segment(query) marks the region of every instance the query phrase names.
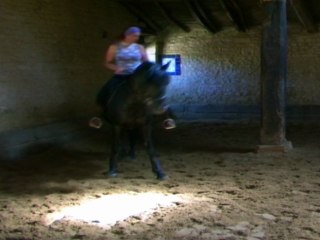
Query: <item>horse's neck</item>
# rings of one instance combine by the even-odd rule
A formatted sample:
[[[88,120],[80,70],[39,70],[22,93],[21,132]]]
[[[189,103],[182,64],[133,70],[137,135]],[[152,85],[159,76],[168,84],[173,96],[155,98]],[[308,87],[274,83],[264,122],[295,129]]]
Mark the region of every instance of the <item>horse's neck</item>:
[[[131,89],[133,93],[133,94],[137,95],[143,93],[145,90],[146,85],[145,80],[146,79],[139,75],[137,76],[132,75],[132,77],[131,75],[129,80],[128,78],[128,84]]]

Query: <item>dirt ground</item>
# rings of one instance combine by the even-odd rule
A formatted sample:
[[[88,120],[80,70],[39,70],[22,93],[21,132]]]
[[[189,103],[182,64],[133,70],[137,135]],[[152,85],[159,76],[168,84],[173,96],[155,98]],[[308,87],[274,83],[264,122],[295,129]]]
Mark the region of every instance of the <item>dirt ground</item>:
[[[320,239],[320,126],[312,125],[289,125],[287,135],[294,147],[289,153],[255,153],[255,149],[259,142],[259,125],[253,124],[180,123],[177,128],[169,131],[156,129],[157,148],[164,168],[169,176],[170,180],[160,181],[155,179],[142,144],[138,145],[136,160],[123,159],[119,164],[121,172],[117,178],[108,178],[103,174],[107,170],[109,151],[109,137],[106,130],[88,130],[86,135],[62,146],[47,148],[42,152],[28,156],[16,161],[4,162],[0,163],[0,239],[12,240],[47,239],[91,239],[177,240],[181,239],[192,240],[219,240],[246,239],[251,240],[272,239],[277,240]]]

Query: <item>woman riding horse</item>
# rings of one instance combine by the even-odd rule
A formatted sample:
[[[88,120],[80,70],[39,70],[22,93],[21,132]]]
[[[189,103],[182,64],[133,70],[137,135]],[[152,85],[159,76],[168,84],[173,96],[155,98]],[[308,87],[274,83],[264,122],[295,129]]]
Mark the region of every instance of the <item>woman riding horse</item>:
[[[102,87],[97,96],[96,102],[99,106],[104,107],[106,101],[117,87],[123,82],[127,80],[128,78],[141,63],[149,61],[145,50],[143,46],[137,43],[140,37],[141,33],[140,28],[136,27],[131,27],[126,30],[121,38],[121,41],[111,45],[108,49],[106,55],[106,67],[114,72],[113,77]],[[99,117],[95,117],[90,120],[89,125],[95,128],[100,128],[102,125],[102,121]],[[170,129],[175,127],[175,121],[171,118],[169,118],[164,121],[163,125],[165,129]]]
[[[107,102],[104,108],[104,118],[112,125],[113,137],[113,141],[111,147],[111,155],[109,165],[109,176],[115,177],[118,174],[117,161],[119,157],[122,145],[122,136],[124,131],[140,129],[143,130],[144,138],[150,162],[151,162],[152,170],[156,175],[158,179],[166,179],[167,177],[161,166],[153,145],[152,136],[152,122],[154,115],[164,113],[167,109],[165,101],[165,94],[166,88],[169,82],[169,77],[165,70],[167,66],[160,66],[154,63],[148,62],[142,63],[128,79],[119,85]],[[130,150],[132,151],[133,146],[132,144]]]
[[[147,148],[153,171],[159,179],[164,179],[166,176],[161,167],[158,159],[156,159],[154,148],[151,139],[151,127],[152,115],[166,112],[168,116],[168,108],[163,107],[165,90],[169,79],[164,68],[153,63],[148,62],[148,58],[145,50],[143,46],[137,43],[141,34],[141,30],[137,27],[130,27],[125,32],[121,41],[110,46],[106,54],[106,67],[114,71],[114,75],[102,88],[97,96],[97,103],[103,108],[103,117],[113,125],[113,142],[111,151],[109,176],[117,176],[117,158],[119,157],[121,132],[124,129],[133,129],[142,127],[144,131]],[[90,120],[89,126],[99,128],[102,126],[102,119],[95,117]],[[171,118],[167,118],[163,124],[164,128],[170,129],[175,127],[175,121]]]

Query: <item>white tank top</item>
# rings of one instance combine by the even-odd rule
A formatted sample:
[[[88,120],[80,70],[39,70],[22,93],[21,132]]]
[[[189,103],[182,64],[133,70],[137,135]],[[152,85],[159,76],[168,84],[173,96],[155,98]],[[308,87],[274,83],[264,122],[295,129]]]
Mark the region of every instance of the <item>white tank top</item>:
[[[136,68],[142,63],[142,57],[141,48],[139,44],[133,43],[129,45],[124,45],[123,43],[119,43],[117,46],[117,50],[115,58],[116,64],[118,66],[124,69],[123,73],[120,74],[129,74],[133,73]]]

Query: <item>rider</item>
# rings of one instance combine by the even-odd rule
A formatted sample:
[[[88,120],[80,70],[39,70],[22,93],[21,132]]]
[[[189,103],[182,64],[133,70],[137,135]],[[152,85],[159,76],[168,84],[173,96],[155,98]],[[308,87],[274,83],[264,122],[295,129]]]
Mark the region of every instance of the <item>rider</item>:
[[[107,99],[116,88],[120,84],[127,79],[128,76],[134,72],[134,71],[141,63],[149,60],[144,47],[137,43],[140,37],[141,33],[141,28],[134,26],[127,29],[124,33],[120,41],[114,44],[110,45],[106,53],[105,60],[105,64],[106,68],[113,71],[114,73],[113,77],[102,87],[97,96],[96,101],[99,106],[103,107]],[[102,122],[101,118],[94,117],[90,120],[89,125],[90,127],[99,128],[102,126]],[[173,119],[169,118],[164,121],[164,129],[170,129],[175,127],[175,123]]]

